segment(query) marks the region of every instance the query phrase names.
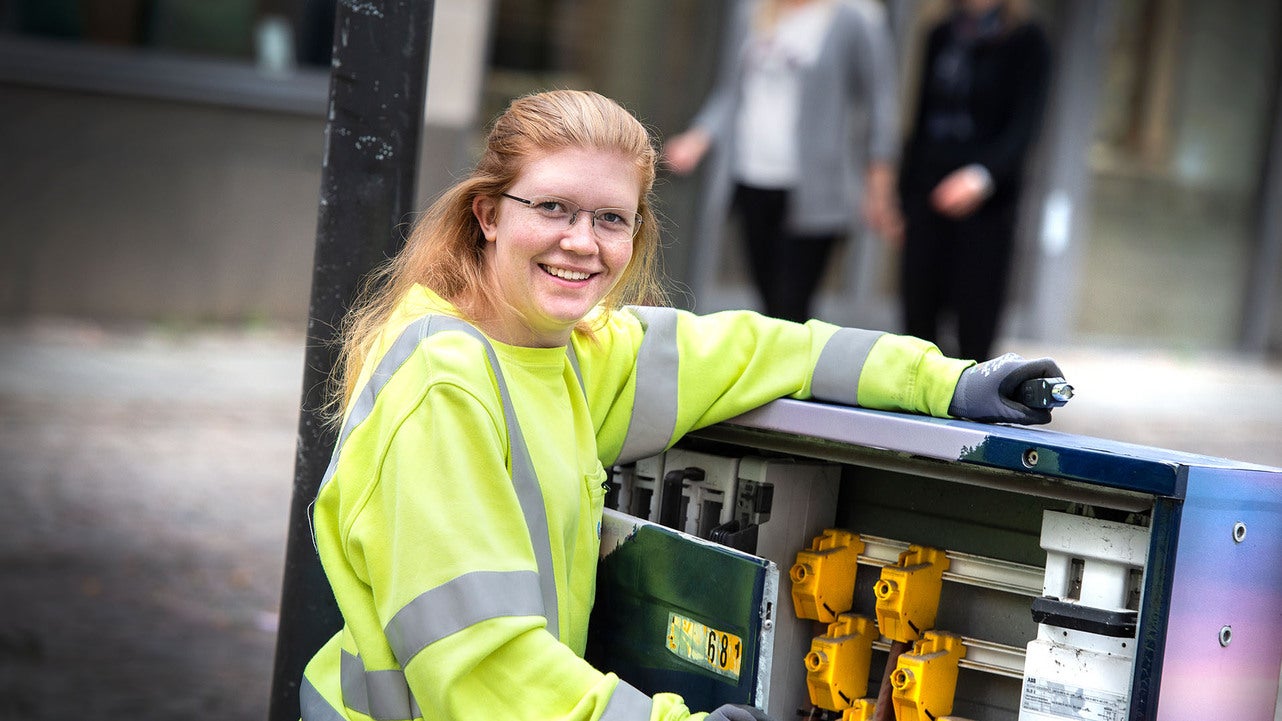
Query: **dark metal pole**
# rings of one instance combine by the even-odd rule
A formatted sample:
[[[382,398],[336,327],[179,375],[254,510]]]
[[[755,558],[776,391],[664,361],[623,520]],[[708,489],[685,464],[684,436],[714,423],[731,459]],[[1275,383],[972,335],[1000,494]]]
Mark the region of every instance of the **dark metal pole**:
[[[313,654],[341,627],[341,617],[311,542],[310,507],[328,463],[335,438],[333,430],[323,425],[319,413],[335,358],[334,335],[366,273],[398,250],[402,241],[399,225],[413,209],[434,2],[430,0],[385,0],[376,3],[342,0],[336,7],[329,105],[326,129],[298,438],[269,717],[269,721],[296,721],[299,717],[299,688],[304,667]]]

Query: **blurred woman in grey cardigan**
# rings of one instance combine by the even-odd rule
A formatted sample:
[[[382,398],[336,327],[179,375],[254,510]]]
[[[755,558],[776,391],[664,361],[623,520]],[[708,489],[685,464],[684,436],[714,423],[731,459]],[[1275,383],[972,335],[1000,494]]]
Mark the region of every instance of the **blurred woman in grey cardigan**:
[[[712,147],[721,162],[712,174],[713,193],[731,184],[731,208],[741,222],[753,279],[767,314],[800,322],[812,317],[812,300],[833,249],[849,234],[866,223],[875,231],[894,234],[898,212],[894,193],[899,114],[894,53],[883,6],[870,0],[757,0],[737,4],[732,37],[738,39],[713,88],[688,130],[667,141],[663,154],[668,167],[680,175],[693,171]]]

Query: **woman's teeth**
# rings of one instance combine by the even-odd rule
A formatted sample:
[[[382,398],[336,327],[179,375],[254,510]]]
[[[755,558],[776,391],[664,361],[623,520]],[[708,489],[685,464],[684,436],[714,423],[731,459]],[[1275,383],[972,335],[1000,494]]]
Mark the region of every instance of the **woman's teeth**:
[[[590,273],[572,271],[570,270],[543,265],[542,268],[550,274],[563,279],[574,281],[579,281],[588,279],[591,275]]]

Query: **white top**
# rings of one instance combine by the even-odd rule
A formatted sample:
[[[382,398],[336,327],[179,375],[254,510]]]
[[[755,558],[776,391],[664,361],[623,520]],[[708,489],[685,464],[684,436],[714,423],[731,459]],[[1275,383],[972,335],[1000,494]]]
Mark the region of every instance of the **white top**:
[[[746,184],[764,188],[789,188],[796,184],[800,174],[796,124],[800,108],[801,70],[815,62],[828,27],[832,3],[823,0],[782,10],[774,26],[754,32],[744,49],[743,100],[738,111],[735,168],[736,179]]]

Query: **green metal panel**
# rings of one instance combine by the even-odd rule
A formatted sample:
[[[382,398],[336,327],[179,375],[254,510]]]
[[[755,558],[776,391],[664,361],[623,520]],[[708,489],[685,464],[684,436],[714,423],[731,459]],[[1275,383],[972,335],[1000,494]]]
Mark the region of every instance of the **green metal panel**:
[[[637,518],[606,509],[602,527],[602,546],[596,600],[590,627],[587,660],[604,671],[611,671],[646,693],[673,692],[682,695],[692,710],[710,710],[726,702],[764,705],[768,691],[774,610],[764,599],[775,599],[778,583],[778,568],[771,562]]]

